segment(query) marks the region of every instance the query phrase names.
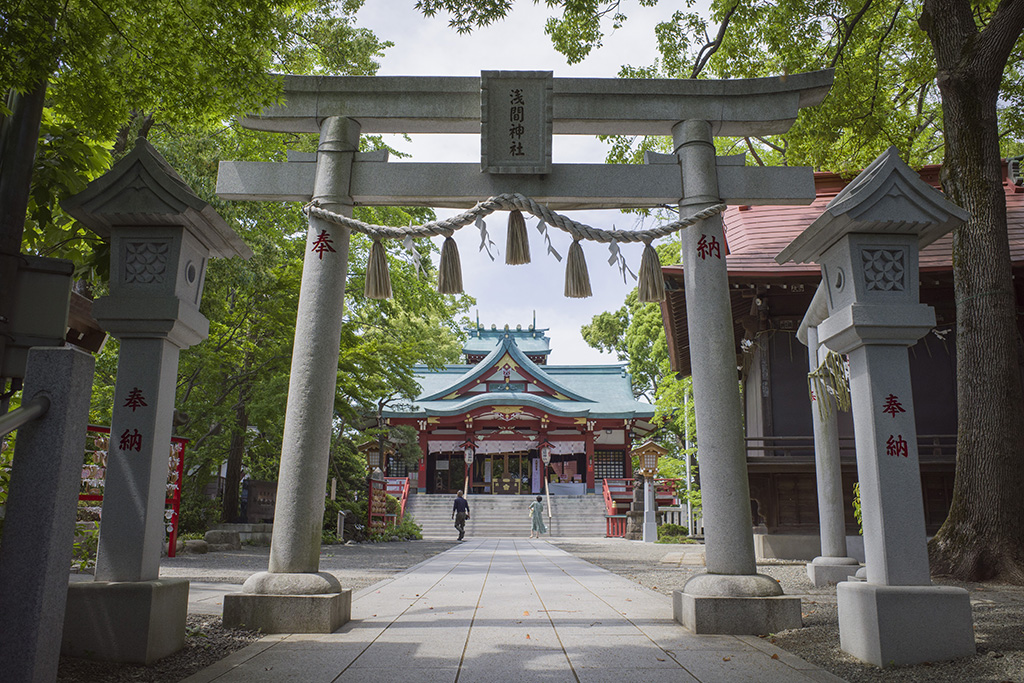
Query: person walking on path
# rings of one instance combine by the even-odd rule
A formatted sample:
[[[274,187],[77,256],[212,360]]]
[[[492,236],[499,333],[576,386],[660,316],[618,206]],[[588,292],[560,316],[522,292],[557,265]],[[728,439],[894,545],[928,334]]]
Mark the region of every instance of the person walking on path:
[[[452,517],[455,521],[454,527],[459,531],[458,541],[464,540],[465,528],[466,520],[470,519],[470,514],[468,502],[463,497],[463,490],[457,492],[453,505]]]
[[[543,520],[543,508],[542,497],[538,495],[535,501],[530,504],[531,528],[530,538],[540,538],[541,534],[548,532]]]

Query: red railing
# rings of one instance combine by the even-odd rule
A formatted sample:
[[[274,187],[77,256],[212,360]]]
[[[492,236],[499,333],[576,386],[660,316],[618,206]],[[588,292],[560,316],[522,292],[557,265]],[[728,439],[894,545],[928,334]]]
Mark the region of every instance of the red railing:
[[[410,491],[410,480],[408,477],[400,478],[390,477],[386,479],[386,493],[398,498],[400,504],[398,516],[396,524],[400,524],[404,518],[404,513]],[[387,515],[393,519],[394,515]]]
[[[628,510],[633,494],[632,488],[633,484],[633,479],[609,479],[607,478],[603,480],[603,492],[606,508],[606,514],[615,515],[620,513],[619,507],[623,505],[625,510]]]
[[[88,425],[86,434],[92,434],[92,449],[86,448],[86,452],[92,454],[92,463],[83,465],[79,501],[101,503],[103,499],[102,491],[105,479],[107,450],[109,446],[110,427]],[[175,557],[175,548],[177,539],[181,492],[180,485],[183,478],[184,450],[189,440],[178,437],[171,437],[171,449],[168,473],[167,494],[165,501],[165,528],[168,533],[168,557]]]
[[[633,499],[633,479],[609,479],[605,478],[602,489],[606,508],[606,537],[625,537],[627,518],[625,514],[629,509]],[[685,488],[685,481],[677,479],[658,479],[655,483],[655,496],[658,506],[674,506],[678,504],[678,498],[676,492],[680,486]]]
[[[611,538],[622,538],[626,536],[627,519],[626,515],[608,515],[606,518],[606,537]]]

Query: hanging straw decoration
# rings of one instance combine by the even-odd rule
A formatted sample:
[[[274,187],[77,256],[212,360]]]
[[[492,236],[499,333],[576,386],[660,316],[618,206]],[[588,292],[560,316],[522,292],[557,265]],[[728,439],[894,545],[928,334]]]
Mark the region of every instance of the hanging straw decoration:
[[[611,252],[610,265],[618,264],[623,275],[632,274],[618,250],[618,243],[647,242],[644,258],[653,258],[652,265],[657,265],[656,255],[648,244],[651,240],[670,235],[726,210],[726,204],[718,204],[666,224],[642,231],[604,230],[576,222],[521,194],[507,193],[489,197],[462,214],[441,220],[403,228],[365,223],[310,203],[303,209],[309,216],[368,235],[375,240],[371,254],[371,262],[367,269],[366,296],[374,298],[384,298],[392,296],[384,250],[379,239],[401,239],[410,251],[419,271],[419,255],[412,246],[412,239],[444,235],[448,238],[442,251],[442,263],[449,261],[442,268],[439,291],[462,292],[461,279],[456,250],[447,244],[453,231],[475,224],[481,235],[480,249],[494,260],[491,248],[495,246],[488,234],[483,218],[497,211],[514,211],[518,216],[511,217],[507,253],[507,264],[530,263],[528,239],[523,231],[521,240],[513,235],[519,232],[518,223],[523,220],[520,212],[526,212],[539,219],[537,229],[544,237],[547,253],[560,261],[562,256],[552,247],[548,231],[549,226],[570,234],[574,241],[570,249],[566,275],[565,296],[575,298],[593,296],[580,240],[585,239],[608,244]],[[661,267],[650,268],[649,284],[651,301],[662,299],[664,282],[656,282]],[[444,251],[450,252],[456,258],[444,259]],[[647,274],[641,267],[641,280]]]
[[[808,374],[808,380],[809,392],[818,405],[819,413],[822,419],[828,419],[834,406],[843,411],[851,411],[851,400],[848,369],[842,355],[829,350],[826,356],[817,369]]]
[[[518,265],[530,263],[530,249],[525,220],[520,210],[516,209],[509,214],[506,248],[506,265]]]
[[[374,239],[371,249],[365,277],[364,293],[367,298],[376,299],[391,299],[392,293],[388,264],[385,250],[380,239]]]
[[[577,237],[573,242],[568,250],[564,295],[569,298],[586,298],[592,296],[592,291],[587,267],[583,250]]]
[[[648,240],[643,249],[639,271],[638,296],[640,302],[659,302],[665,300],[665,287],[659,259],[655,250]]]
[[[450,234],[444,241],[441,251],[439,269],[438,292],[442,294],[460,294],[464,292],[461,268],[461,261],[456,242]]]

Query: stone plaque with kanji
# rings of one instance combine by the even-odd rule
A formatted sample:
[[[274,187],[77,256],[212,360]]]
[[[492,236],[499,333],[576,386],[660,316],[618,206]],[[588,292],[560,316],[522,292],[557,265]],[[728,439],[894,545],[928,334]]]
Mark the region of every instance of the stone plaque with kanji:
[[[551,71],[483,71],[481,75],[481,164],[483,172],[495,174],[545,174],[550,172],[552,155],[552,104],[553,76]]]

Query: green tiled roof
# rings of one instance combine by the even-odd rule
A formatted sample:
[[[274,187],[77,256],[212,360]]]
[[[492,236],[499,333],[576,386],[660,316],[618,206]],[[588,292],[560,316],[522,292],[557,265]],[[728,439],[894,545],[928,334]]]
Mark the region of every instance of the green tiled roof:
[[[654,406],[636,401],[633,396],[630,378],[621,364],[603,365],[538,365],[530,360],[520,345],[520,335],[501,330],[500,339],[495,335],[495,345],[488,350],[488,357],[476,365],[450,365],[441,370],[431,370],[424,366],[417,366],[414,372],[422,390],[414,405],[384,411],[384,417],[411,417],[457,415],[485,405],[533,405],[553,415],[592,418],[634,418],[649,420],[654,414]],[[567,397],[558,399],[540,393],[507,391],[472,393],[449,399],[444,398],[459,388],[492,371],[495,364],[507,352],[528,374]]]
[[[550,354],[550,340],[545,334],[548,329],[537,329],[531,326],[532,329],[486,329],[479,325],[470,328],[469,335],[462,352],[466,355],[487,355],[499,345],[506,334],[510,335],[514,338],[519,349],[525,353],[533,356]]]

